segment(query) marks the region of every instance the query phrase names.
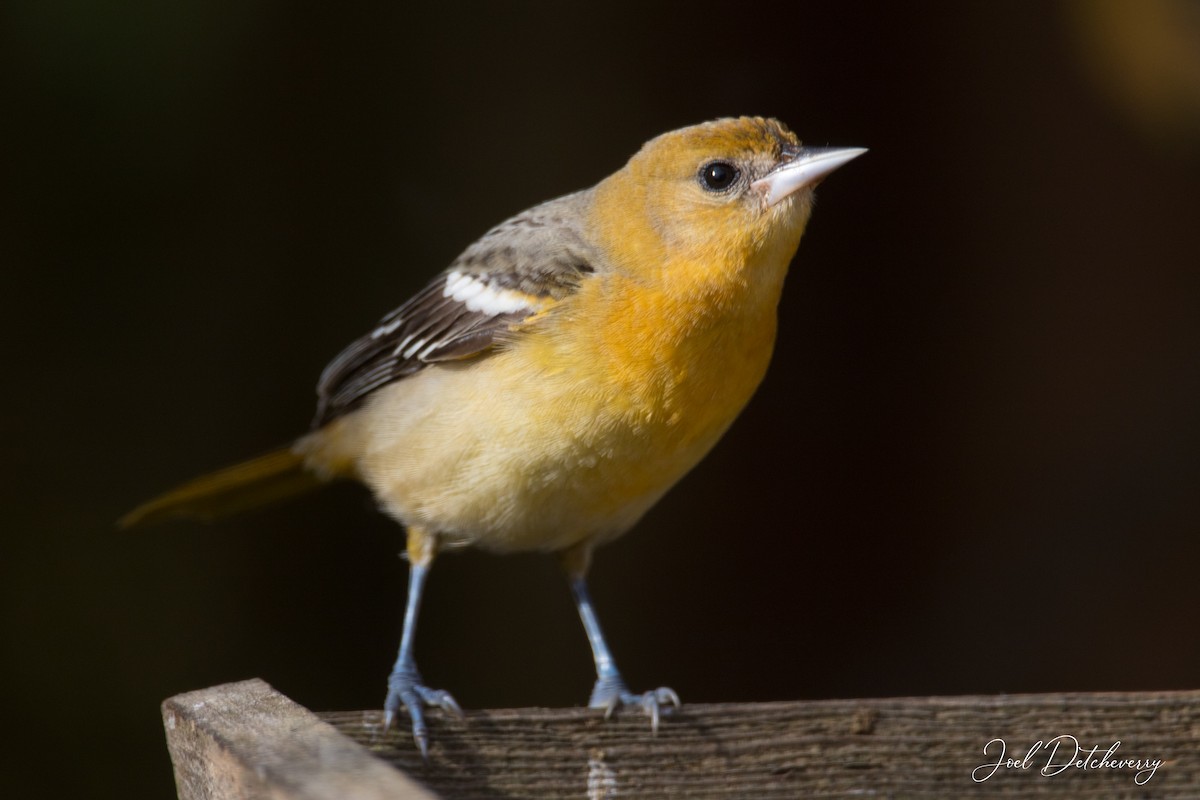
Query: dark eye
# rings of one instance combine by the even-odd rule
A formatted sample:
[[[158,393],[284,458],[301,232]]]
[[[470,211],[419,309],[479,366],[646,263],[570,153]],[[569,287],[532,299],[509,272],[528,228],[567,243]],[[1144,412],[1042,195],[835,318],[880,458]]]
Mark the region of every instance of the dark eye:
[[[737,181],[740,173],[738,169],[730,163],[722,161],[713,161],[702,166],[699,175],[699,179],[703,187],[709,191],[718,192],[726,190]]]

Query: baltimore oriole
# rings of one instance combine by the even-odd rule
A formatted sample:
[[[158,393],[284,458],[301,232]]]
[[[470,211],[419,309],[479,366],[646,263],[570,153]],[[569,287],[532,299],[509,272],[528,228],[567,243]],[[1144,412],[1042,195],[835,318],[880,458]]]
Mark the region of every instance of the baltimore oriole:
[[[412,649],[424,584],[436,552],[469,544],[500,552],[537,550],[559,554],[592,648],[597,675],[589,706],[610,710],[626,704],[644,708],[656,729],[661,706],[680,702],[667,687],[636,695],[628,690],[605,643],[584,582],[593,549],[623,534],[714,445],[747,402],[764,375],[772,351],[781,286],[810,214],[815,184],[865,150],[804,147],[788,129],[773,119],[741,118],[720,120],[667,133],[648,142],[623,168],[594,187],[534,207],[492,228],[417,294],[335,358],[321,374],[314,430],[286,449],[192,481],[134,510],[121,521],[130,526],[170,516],[209,517],[229,513],[346,476],[367,483],[384,509],[405,527],[411,571],[401,646],[388,685],[384,716],[389,727],[402,704],[410,712],[414,737],[423,755],[429,746],[423,707],[459,710],[450,694],[423,685]]]

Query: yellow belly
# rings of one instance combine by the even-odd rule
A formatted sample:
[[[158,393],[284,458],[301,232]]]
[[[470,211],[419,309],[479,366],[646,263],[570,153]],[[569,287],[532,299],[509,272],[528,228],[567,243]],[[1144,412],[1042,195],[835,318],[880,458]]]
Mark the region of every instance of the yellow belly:
[[[564,318],[545,321],[507,348],[478,360],[436,365],[377,392],[355,421],[359,474],[399,521],[440,534],[446,544],[470,544],[499,551],[562,549],[586,540],[601,543],[625,532],[716,443],[758,386],[769,360],[775,327],[773,303],[756,318],[712,322],[695,331],[650,330],[663,311],[634,308],[613,318],[616,329]],[[590,336],[562,335],[567,321],[577,332],[584,323]],[[641,306],[655,299],[630,291]]]

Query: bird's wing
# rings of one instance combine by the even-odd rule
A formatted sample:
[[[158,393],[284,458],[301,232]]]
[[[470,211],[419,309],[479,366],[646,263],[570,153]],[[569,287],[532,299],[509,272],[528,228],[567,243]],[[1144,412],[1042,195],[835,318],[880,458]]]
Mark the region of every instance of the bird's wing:
[[[350,344],[324,369],[318,384],[318,409],[313,428],[319,427],[353,410],[373,391],[417,372],[436,362],[481,356],[493,347],[498,335],[553,306],[577,289],[596,269],[596,260],[579,231],[583,208],[588,200],[588,193],[577,193],[538,206],[496,226],[461,254],[452,265],[401,306],[383,318],[372,332]]]

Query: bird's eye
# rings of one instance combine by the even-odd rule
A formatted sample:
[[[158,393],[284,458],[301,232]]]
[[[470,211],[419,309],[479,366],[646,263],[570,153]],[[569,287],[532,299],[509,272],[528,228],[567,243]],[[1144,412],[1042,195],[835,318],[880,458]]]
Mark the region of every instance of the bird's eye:
[[[700,184],[706,189],[713,192],[720,192],[727,189],[736,182],[740,174],[738,169],[730,163],[722,161],[713,161],[702,166],[699,175]]]

